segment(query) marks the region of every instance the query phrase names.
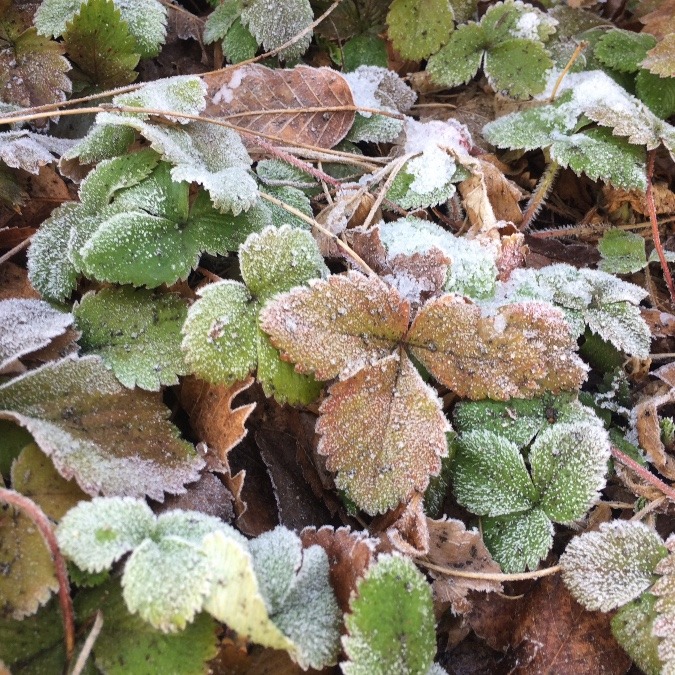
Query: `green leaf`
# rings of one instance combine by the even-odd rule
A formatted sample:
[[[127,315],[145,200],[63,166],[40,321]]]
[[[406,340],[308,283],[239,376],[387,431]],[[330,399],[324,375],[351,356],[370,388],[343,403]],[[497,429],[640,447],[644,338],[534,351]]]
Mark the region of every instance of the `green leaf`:
[[[222,45],[223,53],[225,57],[230,63],[235,64],[253,58],[258,50],[258,43],[256,39],[238,17],[223,40]]]
[[[329,579],[329,563],[326,551],[317,544],[303,550],[301,539],[295,534],[281,526],[250,541],[249,547],[253,558],[254,570],[259,581],[260,589],[273,622],[294,643],[294,651],[290,654],[302,668],[321,669],[336,662],[339,651],[341,616]]]
[[[205,44],[210,44],[224,38],[241,12],[241,4],[240,0],[227,0],[217,5],[213,11],[207,18],[204,27],[203,39]]]
[[[136,290],[127,287],[103,289],[98,294],[88,293],[74,309],[76,324],[82,335],[79,341],[85,353],[97,353],[125,386],[132,388],[136,386],[157,392],[162,385],[178,384],[178,375],[186,375],[188,371],[185,365],[181,348],[181,329],[187,315],[187,306],[184,300],[173,294],[157,294],[144,290]]]
[[[642,522],[614,521],[601,524],[598,531],[585,533],[572,539],[560,560],[564,582],[578,601],[589,610],[609,611],[625,604],[636,598],[654,583],[656,565],[669,554],[659,535]]]
[[[640,70],[636,78],[636,94],[648,107],[655,115],[663,119],[667,119],[675,114],[675,75],[667,78],[651,73],[646,70]]]
[[[198,292],[200,297],[190,308],[183,329],[184,337],[182,345],[187,363],[192,372],[209,382],[231,384],[235,381],[244,379],[257,365],[257,341],[256,308],[250,294],[244,285],[229,279],[206,286]]]
[[[14,421],[27,429],[40,447],[52,460],[59,473],[66,479],[74,477],[86,494],[95,495],[101,492],[108,495],[149,496],[162,501],[166,492],[175,493],[183,491],[184,484],[196,480],[204,462],[191,445],[179,439],[178,431],[168,420],[170,412],[156,395],[136,390],[125,390],[98,357],[89,356],[79,359],[72,356],[59,361],[50,363],[0,386],[0,418]]]
[[[155,527],[155,516],[145,502],[129,498],[96,498],[89,502],[82,502],[68,512],[62,519],[56,531],[56,535],[63,554],[72,560],[80,569],[93,573],[97,573],[110,568],[112,564],[141,544],[146,538],[152,535]]]
[[[76,611],[81,620],[91,620],[98,610],[102,611],[104,618],[103,627],[93,649],[94,662],[101,671],[113,675],[128,675],[132,673],[170,673],[177,675],[193,675],[204,672],[205,663],[217,655],[216,623],[207,614],[201,614],[180,633],[166,634],[154,628],[140,617],[129,613],[117,582],[112,581],[104,585],[78,595],[76,602]]]
[[[424,577],[409,559],[382,554],[376,563],[370,567],[358,584],[357,595],[350,600],[351,611],[345,618],[348,634],[343,639],[344,650],[349,660],[341,664],[342,671],[347,675],[385,675],[393,672],[414,675],[426,675],[432,666],[436,648],[434,617],[431,590]]]
[[[528,511],[492,518],[482,518],[483,536],[486,545],[493,557],[500,565],[504,573],[519,573],[528,569],[533,570],[537,568],[541,559],[547,555],[553,545],[553,525],[543,511],[537,507]]]
[[[485,31],[488,42],[493,46],[511,39],[524,39],[545,42],[555,31],[556,21],[546,13],[527,3],[516,0],[505,0],[489,7],[487,11],[481,20],[481,25]]]
[[[553,62],[542,44],[529,39],[515,38],[501,43],[493,47],[486,52],[484,60],[484,70],[491,87],[498,92],[504,92],[513,98],[524,99],[534,94],[540,93],[544,90],[547,80],[547,73],[553,66]]]
[[[427,61],[427,69],[433,82],[439,86],[452,87],[466,83],[473,78],[480,67],[486,42],[486,36],[480,25],[473,23],[469,23],[458,27],[451,36],[447,44]]]
[[[68,24],[63,36],[68,56],[76,64],[92,85],[102,90],[109,89],[131,83],[138,76],[134,69],[140,60],[137,43],[129,29],[129,25],[122,19],[119,11],[112,0],[87,0]]]
[[[599,264],[600,269],[605,272],[615,274],[631,274],[644,268],[647,264],[644,238],[636,233],[615,228],[605,230],[601,239],[598,243],[598,250],[602,258]]]
[[[462,435],[458,441],[453,467],[453,482],[454,492],[458,502],[474,513],[481,515],[499,516],[529,509],[538,501],[539,495],[531,479],[520,451],[514,443],[492,432],[485,430],[476,430]]]
[[[452,4],[447,0],[394,0],[391,4],[386,18],[388,26],[388,36],[394,47],[401,55],[405,59],[417,61],[427,58],[438,51],[448,40],[454,28],[454,14]]]
[[[103,160],[125,154],[129,146],[133,143],[135,136],[133,129],[126,127],[94,124],[89,130],[86,135],[62,155],[59,169],[71,176],[71,168],[74,164],[74,160],[78,159],[83,164],[95,164]]]
[[[12,298],[7,300],[0,300],[0,323],[3,327],[3,331],[0,335],[0,371],[16,360],[49,345],[54,338],[64,334],[73,322],[72,314],[61,312],[51,307],[47,302],[31,299]]]
[[[532,444],[529,455],[531,467],[532,481],[540,496],[538,505],[552,521],[564,523],[581,518],[599,497],[599,491],[604,488],[606,481],[607,463],[610,457],[610,446],[607,434],[598,419],[597,423],[581,422],[556,424],[541,432]]]
[[[344,44],[342,51],[344,58],[343,68],[346,72],[353,71],[362,66],[374,66],[386,68],[388,64],[387,47],[385,42],[377,36],[367,34],[363,34],[354,37]]]
[[[652,634],[652,628],[657,615],[655,609],[656,599],[654,595],[645,592],[635,600],[620,608],[611,621],[612,633],[621,646],[645,675],[660,675],[663,671],[663,664],[659,657],[658,648],[660,640]]]
[[[241,12],[241,21],[249,30],[266,52],[276,49],[299,34],[312,23],[314,16],[309,0],[287,0],[275,6],[274,20],[270,20],[269,6],[266,0],[248,0]],[[279,52],[279,58],[286,61],[291,61],[300,57],[308,49],[312,36],[311,30],[299,40]]]
[[[648,33],[639,33],[615,28],[604,33],[595,46],[594,55],[606,66],[619,72],[630,73],[638,71],[641,63],[645,58],[648,51],[656,45],[656,39]]]

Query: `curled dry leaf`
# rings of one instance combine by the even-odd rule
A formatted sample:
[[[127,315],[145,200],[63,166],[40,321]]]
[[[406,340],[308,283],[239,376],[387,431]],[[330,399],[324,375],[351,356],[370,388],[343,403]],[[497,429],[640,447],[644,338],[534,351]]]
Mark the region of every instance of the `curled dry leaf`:
[[[392,548],[410,557],[416,557],[428,554],[429,550],[429,533],[427,525],[427,519],[424,512],[424,494],[420,492],[415,492],[397,521],[383,533],[379,549],[388,553]]]
[[[346,80],[336,70],[301,66],[286,70],[275,70],[256,64],[252,64],[238,68],[228,68],[223,71],[205,75],[203,79],[208,87],[207,104],[204,114],[211,117],[224,118],[236,125],[256,132],[281,138],[289,144],[306,144],[331,149],[344,138],[352,125],[355,114],[354,109],[338,110],[334,108],[354,106],[351,90]],[[256,146],[256,136],[243,137],[249,148]],[[312,109],[305,113],[302,109]]]
[[[350,598],[356,592],[358,580],[363,576],[372,563],[375,545],[374,540],[370,539],[362,532],[351,532],[349,528],[344,527],[336,529],[329,526],[324,526],[318,529],[312,527],[304,528],[300,534],[304,549],[314,545],[319,545],[325,550],[328,557],[330,569],[330,582],[342,613],[348,612]]]
[[[661,432],[658,409],[675,401],[675,388],[671,388],[664,394],[648,397],[636,405],[632,413],[634,417],[640,447],[645,451],[657,470],[665,477],[671,480],[675,480],[675,457],[667,453],[661,438]]]
[[[458,571],[492,573],[501,573],[500,566],[495,562],[483,542],[481,534],[476,530],[468,531],[462,521],[453,519],[445,520],[437,520],[427,519],[427,525],[429,536],[429,551],[427,555],[428,562]],[[501,583],[490,580],[455,577],[430,570],[430,574],[434,578],[433,587],[435,598],[441,602],[449,602],[454,614],[467,614],[473,608],[473,601],[468,591],[477,591],[489,593],[503,591]]]

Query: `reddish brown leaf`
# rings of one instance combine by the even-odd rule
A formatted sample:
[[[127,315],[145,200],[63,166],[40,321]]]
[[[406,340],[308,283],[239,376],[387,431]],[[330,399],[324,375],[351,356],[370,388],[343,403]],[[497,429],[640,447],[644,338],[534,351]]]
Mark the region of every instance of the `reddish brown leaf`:
[[[183,407],[189,415],[191,424],[198,438],[216,451],[220,460],[226,463],[228,452],[241,441],[247,433],[245,422],[255,407],[255,403],[232,408],[233,399],[252,384],[254,378],[249,378],[244,381],[235,383],[229,387],[212,385],[190,376],[184,380],[181,387],[180,398]]]
[[[644,25],[643,31],[652,34],[658,39],[662,39],[668,34],[675,32],[675,0],[665,0],[654,10],[640,17],[640,20]]]
[[[390,354],[407,330],[409,317],[409,304],[378,278],[368,278],[356,272],[351,272],[346,275],[332,275],[325,281],[310,282],[310,288],[298,288],[277,298],[261,312],[261,326],[270,336],[274,346],[282,352],[283,358],[296,363],[298,372],[313,372],[318,380],[327,380],[337,376],[346,377],[365,365]]]
[[[239,67],[228,68],[221,72],[205,75],[204,80],[208,86],[206,116],[225,118],[238,126],[282,139],[288,144],[301,143],[330,149],[344,138],[351,127],[355,116],[354,110],[334,110],[340,107],[353,107],[354,103],[350,87],[345,79],[333,69],[302,66],[287,70],[275,70],[256,64]],[[248,145],[254,147],[256,142],[254,136],[244,137]]]
[[[178,509],[201,512],[218,518],[226,522],[231,522],[234,517],[233,503],[234,499],[233,495],[215,474],[205,471],[201,476],[199,480],[186,486],[186,493],[179,495],[171,495],[167,496],[164,503],[158,512]]]
[[[664,394],[648,397],[636,405],[634,409],[639,445],[646,453],[656,468],[662,475],[671,480],[675,480],[675,457],[667,453],[661,438],[661,430],[658,409],[675,401],[675,389],[670,389]]]
[[[528,246],[524,242],[524,234],[517,232],[513,232],[503,235],[500,240],[501,248],[500,253],[496,261],[496,265],[499,272],[499,280],[503,282],[507,281],[514,270],[524,266],[526,257],[529,250]]]
[[[327,552],[330,568],[330,580],[340,608],[345,613],[349,611],[349,601],[352,594],[356,592],[357,582],[365,573],[372,561],[375,547],[375,541],[368,538],[364,532],[351,532],[349,528],[342,528],[334,529],[328,526],[318,528],[305,528],[300,534],[305,549],[315,544],[321,546]]]
[[[459,296],[445,295],[426,304],[418,314],[408,334],[407,341],[413,354],[424,363],[435,378],[461,396],[476,399],[490,398],[498,400],[506,400],[512,397],[531,397],[548,390],[553,392],[578,388],[585,378],[586,368],[574,352],[576,344],[569,335],[569,329],[561,311],[545,303],[530,302],[508,305],[499,309],[495,316],[483,316],[479,307]]]
[[[33,288],[28,280],[27,271],[11,262],[6,262],[0,266],[0,300],[12,298],[31,298],[38,299],[40,296]]]
[[[432,520],[427,521],[429,536],[429,551],[426,560],[436,565],[459,571],[497,573],[501,572],[499,565],[495,562],[484,544],[481,535],[477,530],[467,531],[464,523],[458,520]],[[495,581],[455,577],[430,570],[431,576],[435,578],[433,586],[436,599],[441,602],[450,602],[454,614],[465,614],[471,610],[473,605],[468,591],[494,592],[503,590],[501,583]]]
[[[387,529],[382,538],[382,543],[379,548],[384,551],[392,547],[407,556],[414,557],[426,555],[429,551],[429,531],[427,525],[427,519],[424,513],[424,494],[417,492],[413,496],[401,515],[392,526]]]
[[[362,369],[350,378],[332,385],[329,398],[321,405],[322,416],[317,423],[317,431],[322,434],[318,452],[327,457],[326,466],[329,471],[338,471],[335,481],[362,509],[371,514],[385,511],[410,497],[415,490],[423,491],[428,484],[429,476],[440,472],[440,457],[447,455],[446,433],[450,428],[434,390],[427,386],[404,351],[392,355]]]

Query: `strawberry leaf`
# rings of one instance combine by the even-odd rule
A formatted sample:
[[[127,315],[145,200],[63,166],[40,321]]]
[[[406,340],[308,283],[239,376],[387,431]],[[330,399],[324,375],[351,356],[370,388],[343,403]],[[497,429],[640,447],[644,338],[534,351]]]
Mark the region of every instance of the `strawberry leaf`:
[[[663,670],[663,664],[659,656],[658,648],[660,640],[651,633],[656,615],[655,607],[656,599],[651,593],[645,592],[635,600],[625,605],[618,610],[611,621],[612,633],[617,641],[641,670],[647,675],[659,675]]]
[[[427,487],[429,475],[440,472],[440,458],[447,454],[446,432],[450,430],[434,391],[423,380],[405,353],[401,351],[362,369],[348,379],[333,385],[330,390],[330,396],[321,406],[322,415],[317,425],[317,431],[322,434],[318,452],[327,457],[326,466],[329,471],[337,471],[336,485],[369,514],[385,511],[408,499],[415,490],[422,491]]]
[[[615,228],[605,230],[598,244],[598,250],[602,258],[598,267],[605,272],[615,274],[631,274],[644,268],[647,264],[645,249],[645,239],[638,234]]]
[[[641,62],[645,59],[647,52],[656,45],[656,39],[647,33],[638,33],[626,30],[613,29],[604,33],[595,46],[594,54],[605,66],[623,73],[632,73],[639,70]]]
[[[19,168],[34,174],[39,174],[40,167],[55,161],[57,155],[61,155],[72,146],[72,141],[35,133],[25,130],[9,131],[0,133],[0,160],[5,163],[8,167]]]

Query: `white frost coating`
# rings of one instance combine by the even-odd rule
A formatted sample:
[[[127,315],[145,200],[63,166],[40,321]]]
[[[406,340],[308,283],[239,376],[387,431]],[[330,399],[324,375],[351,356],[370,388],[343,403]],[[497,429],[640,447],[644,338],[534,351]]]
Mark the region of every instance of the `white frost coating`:
[[[406,85],[398,75],[385,68],[374,66],[361,66],[354,71],[343,74],[351,89],[355,104],[359,107],[380,109],[391,112],[407,112],[414,103],[417,97],[413,90]],[[359,113],[367,118],[371,117],[372,113],[366,111]]]
[[[40,166],[51,163],[57,158],[53,155],[62,155],[75,144],[75,140],[56,138],[23,130],[19,131],[11,131],[0,133],[0,160],[10,167],[23,169],[34,174],[39,173]]]
[[[230,80],[219,89],[213,97],[212,101],[215,106],[222,102],[229,103],[234,99],[234,92],[241,84],[245,76],[248,72],[248,68],[244,67],[235,70]]]
[[[539,16],[534,12],[527,12],[520,17],[517,22],[515,27],[511,32],[512,37],[534,40],[539,40],[538,28],[540,23]]]

